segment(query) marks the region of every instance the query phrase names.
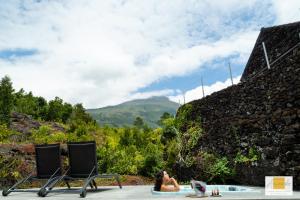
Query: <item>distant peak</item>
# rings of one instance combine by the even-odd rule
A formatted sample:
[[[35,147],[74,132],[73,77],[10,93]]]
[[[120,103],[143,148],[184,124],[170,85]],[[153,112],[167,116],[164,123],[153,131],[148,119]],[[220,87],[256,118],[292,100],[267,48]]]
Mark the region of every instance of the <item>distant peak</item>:
[[[153,96],[147,99],[161,100],[169,100],[168,97],[164,96]]]

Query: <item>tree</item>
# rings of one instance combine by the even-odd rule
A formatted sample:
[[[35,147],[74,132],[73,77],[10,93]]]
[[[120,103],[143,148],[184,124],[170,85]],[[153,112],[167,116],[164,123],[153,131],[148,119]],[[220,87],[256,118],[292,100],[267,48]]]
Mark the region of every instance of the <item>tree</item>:
[[[158,120],[158,124],[162,127],[162,143],[165,144],[169,141],[176,137],[177,133],[177,131],[175,127],[175,120],[174,116],[167,112],[164,112],[162,116],[161,115],[159,122]]]
[[[38,118],[45,120],[47,119],[48,108],[48,104],[45,98],[41,97],[37,97],[36,99],[38,110],[37,114]]]
[[[69,126],[70,124],[70,128],[69,130],[70,132],[74,132],[78,127],[91,123],[92,123],[95,125],[96,125],[96,121],[87,113],[86,113],[85,109],[82,104],[77,104],[73,106],[72,112],[68,121]]]
[[[71,119],[73,120],[80,121],[86,123],[94,122],[93,118],[87,113],[86,112],[86,111],[82,104],[76,104],[75,106],[74,104],[73,110],[71,115]]]
[[[5,77],[1,79],[0,86],[0,123],[5,123],[3,124],[9,125],[10,121],[10,114],[13,108],[14,98],[13,94],[14,90],[12,86],[12,84],[11,79],[7,76],[5,76]]]
[[[142,118],[140,117],[136,117],[136,118],[133,124],[135,124],[133,125],[139,128],[142,128],[144,126],[144,122]]]
[[[164,112],[162,116],[161,115],[159,122],[158,120],[158,125],[162,126],[163,125],[163,121],[170,118],[173,118],[174,116],[167,112]]]
[[[62,117],[62,122],[64,123],[68,122],[67,121],[71,116],[73,109],[72,105],[68,103],[64,103]]]
[[[49,103],[49,107],[48,111],[47,120],[54,121],[61,121],[63,112],[63,100],[58,97],[55,97],[55,99],[50,101]]]
[[[22,113],[36,117],[37,113],[37,104],[36,99],[33,95],[32,92],[30,92],[27,94],[25,93],[23,89],[22,88],[19,92],[15,93],[15,100],[14,111]]]

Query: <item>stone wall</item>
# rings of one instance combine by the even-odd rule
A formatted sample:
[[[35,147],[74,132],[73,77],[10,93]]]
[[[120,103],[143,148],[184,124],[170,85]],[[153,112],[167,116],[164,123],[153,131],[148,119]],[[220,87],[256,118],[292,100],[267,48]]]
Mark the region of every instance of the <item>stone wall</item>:
[[[186,117],[186,121],[196,121],[200,115],[203,134],[199,139],[196,147],[192,150],[194,154],[199,151],[205,151],[212,152],[221,156],[226,156],[232,163],[238,151],[246,153],[251,148],[256,148],[261,158],[250,164],[241,164],[236,166],[236,175],[233,180],[241,184],[260,185],[264,185],[264,178],[268,175],[290,175],[294,177],[294,182],[295,188],[300,189],[300,74],[300,46],[294,49],[276,63],[272,65],[270,70],[261,68],[267,65],[262,65],[261,61],[256,61],[263,59],[257,54],[263,50],[255,47],[253,51],[243,76],[243,81],[237,85],[232,86],[201,99],[192,102],[188,104],[191,109]],[[280,43],[283,48],[271,51],[273,52],[286,52],[289,48],[284,43],[294,46],[299,40],[297,32],[300,28],[299,23],[291,31],[289,28],[290,34],[297,34],[293,41],[289,41],[291,37],[286,37],[285,33],[281,35],[274,34],[277,32],[269,28],[268,32],[274,32],[270,35],[265,35],[261,33],[259,37],[276,36],[273,41],[274,45]],[[190,172],[188,168],[181,168],[176,170],[179,178],[184,178],[188,173],[192,178],[194,172]],[[187,105],[180,107],[177,113],[177,119],[185,110]],[[187,130],[187,124],[182,124],[180,128],[182,133]],[[272,42],[269,38],[268,43],[270,49],[272,45]],[[271,53],[270,57],[274,60],[275,56]],[[255,70],[255,64],[260,66]],[[263,38],[258,38],[259,42]],[[257,73],[263,70],[262,73]],[[282,26],[280,30],[282,33]]]
[[[253,50],[245,67],[241,80],[246,82],[246,80],[267,68],[267,66],[263,49],[262,42],[264,42],[266,47],[270,64],[271,64],[277,59],[300,41],[300,22],[266,28],[262,28],[260,33],[256,42]]]

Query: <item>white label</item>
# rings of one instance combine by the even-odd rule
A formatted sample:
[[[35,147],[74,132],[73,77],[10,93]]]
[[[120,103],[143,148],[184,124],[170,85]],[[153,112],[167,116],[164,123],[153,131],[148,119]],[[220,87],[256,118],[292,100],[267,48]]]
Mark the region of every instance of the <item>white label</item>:
[[[291,176],[266,176],[265,179],[265,195],[293,195],[293,177]]]

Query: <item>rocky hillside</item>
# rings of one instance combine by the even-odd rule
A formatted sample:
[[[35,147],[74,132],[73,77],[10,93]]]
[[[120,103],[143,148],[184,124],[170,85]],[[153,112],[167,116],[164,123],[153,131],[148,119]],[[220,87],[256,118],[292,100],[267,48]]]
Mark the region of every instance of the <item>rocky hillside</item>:
[[[37,130],[42,126],[47,126],[54,132],[60,131],[61,132],[65,132],[65,128],[61,125],[57,123],[53,122],[41,122],[34,120],[31,116],[21,113],[13,112],[11,115],[10,129],[16,132],[10,139],[11,142],[4,144],[0,143],[0,187],[10,185],[14,183],[13,179],[2,178],[8,176],[8,172],[16,179],[20,179],[20,177],[24,177],[28,175],[33,169],[35,161],[34,148],[33,144],[21,144],[17,142],[23,141],[30,137],[32,133],[32,131]]]
[[[65,128],[57,123],[53,122],[40,122],[36,120],[34,120],[31,116],[21,113],[14,112],[11,114],[11,118],[10,129],[14,130],[21,133],[25,135],[30,135],[32,131],[32,130],[36,130],[40,128],[40,126],[45,125],[49,126],[53,131],[58,131],[65,132]]]
[[[191,102],[179,108],[176,118],[181,121],[179,129],[183,132],[189,132],[191,127],[200,126],[202,131],[196,138],[195,145],[192,146],[187,142],[183,142],[182,153],[183,160],[193,160],[188,164],[179,160],[176,166],[177,175],[182,179],[187,179],[197,176],[205,164],[203,162],[204,152],[212,154],[227,161],[222,163],[235,171],[231,178],[238,183],[263,186],[265,176],[272,175],[288,175],[294,177],[294,186],[299,189],[300,183],[300,69],[300,22],[291,24],[262,29],[256,44],[251,55],[242,78],[243,82],[213,94],[202,99]],[[271,69],[267,69],[261,43],[263,40],[269,50],[269,58],[271,58]],[[184,134],[181,139],[189,142],[193,135]]]

